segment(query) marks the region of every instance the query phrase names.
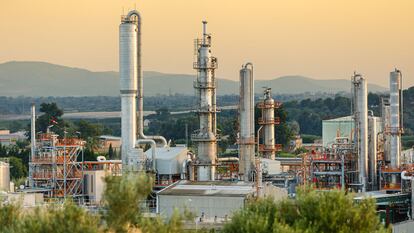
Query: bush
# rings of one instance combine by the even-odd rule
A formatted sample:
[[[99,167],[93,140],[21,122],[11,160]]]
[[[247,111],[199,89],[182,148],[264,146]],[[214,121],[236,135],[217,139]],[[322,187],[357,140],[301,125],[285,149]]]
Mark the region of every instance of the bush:
[[[287,199],[279,202],[275,202],[270,199],[262,199],[251,203],[244,209],[238,212],[233,216],[232,221],[225,226],[223,232],[227,233],[274,232],[286,233],[295,232],[319,233],[320,232],[331,232],[352,233],[357,232],[361,233],[384,232],[389,232],[389,230],[383,228],[376,213],[375,204],[370,198],[359,203],[354,202],[352,195],[347,195],[343,192],[339,191],[322,192],[312,191],[309,189],[303,189],[298,194],[296,199]]]

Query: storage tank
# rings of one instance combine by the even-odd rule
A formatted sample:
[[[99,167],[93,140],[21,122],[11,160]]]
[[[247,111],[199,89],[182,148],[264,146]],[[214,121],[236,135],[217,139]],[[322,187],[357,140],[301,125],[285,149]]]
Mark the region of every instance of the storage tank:
[[[9,164],[4,162],[0,161],[0,191],[9,191],[10,187],[10,168]]]
[[[239,166],[239,172],[241,177],[246,181],[251,180],[251,174],[254,169],[255,155],[255,139],[254,126],[255,128],[254,119],[254,87],[253,70],[253,66],[251,63],[247,63],[240,71],[240,112],[240,123],[240,134],[238,142],[239,144],[239,157],[240,161]]]

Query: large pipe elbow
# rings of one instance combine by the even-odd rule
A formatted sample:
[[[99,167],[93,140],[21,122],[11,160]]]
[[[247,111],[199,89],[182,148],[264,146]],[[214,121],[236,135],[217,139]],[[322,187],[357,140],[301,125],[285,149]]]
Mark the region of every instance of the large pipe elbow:
[[[249,62],[245,64],[244,67],[245,68],[247,68],[249,65],[253,70],[253,63]]]
[[[164,137],[160,136],[148,136],[144,134],[142,128],[144,127],[140,126],[142,127],[139,127],[139,138],[143,140],[147,140],[160,141],[161,143],[161,147],[166,147],[168,144],[167,140]]]
[[[136,10],[131,10],[131,12],[130,10],[126,16],[126,18],[130,20],[132,17],[132,16],[136,16],[138,18],[138,22],[142,21],[141,20],[141,16],[140,13]]]

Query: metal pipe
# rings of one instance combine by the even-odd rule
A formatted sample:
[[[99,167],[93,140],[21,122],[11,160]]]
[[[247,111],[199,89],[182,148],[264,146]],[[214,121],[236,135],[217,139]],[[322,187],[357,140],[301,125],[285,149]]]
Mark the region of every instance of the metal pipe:
[[[30,162],[33,162],[35,157],[36,149],[36,128],[35,123],[36,125],[36,117],[35,106],[34,102],[31,106],[31,149]],[[29,186],[32,187],[33,185],[33,167],[31,164],[29,167]]]
[[[223,158],[218,158],[218,161],[221,162],[226,162],[231,161],[238,162],[239,160],[239,158],[235,157],[227,157]]]
[[[186,179],[187,169],[187,165],[193,161],[189,158],[186,159],[188,160],[184,160],[182,166],[181,179],[184,180]]]
[[[150,139],[138,139],[135,144],[135,145],[150,144],[152,149],[152,167],[153,171],[156,171],[156,144],[154,140]]]
[[[127,19],[132,20],[131,18],[136,15],[137,19],[136,21],[137,29],[137,70],[138,88],[137,92],[138,104],[138,122],[137,126],[138,136],[139,139],[150,139],[160,141],[162,147],[166,147],[168,143],[164,137],[160,136],[149,136],[144,134],[143,129],[143,120],[144,122],[143,115],[143,78],[142,61],[141,38],[142,30],[141,32],[142,19],[139,12],[136,10],[132,10],[126,15]]]

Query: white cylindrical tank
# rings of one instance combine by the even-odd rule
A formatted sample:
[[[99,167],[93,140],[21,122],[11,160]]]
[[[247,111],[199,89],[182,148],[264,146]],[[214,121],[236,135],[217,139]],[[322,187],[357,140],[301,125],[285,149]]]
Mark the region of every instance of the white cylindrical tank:
[[[398,168],[400,165],[401,141],[401,137],[400,112],[400,101],[401,79],[401,75],[400,71],[396,70],[390,73],[390,160],[392,168]]]
[[[358,150],[358,159],[359,177],[359,181],[362,186],[362,191],[365,192],[366,190],[367,175],[368,167],[368,99],[367,84],[366,79],[361,76],[362,75],[355,74],[353,78],[354,89],[355,99],[355,118],[356,122],[355,126],[358,128],[354,131],[357,132],[356,143]]]
[[[254,89],[253,68],[252,64],[248,62],[240,71],[240,124],[239,147],[239,172],[241,176],[245,181],[249,181],[252,172],[254,168],[255,158],[255,139],[254,126],[255,128],[254,119]]]
[[[9,191],[10,187],[10,167],[8,163],[2,162],[0,160],[0,191]]]
[[[123,164],[125,167],[129,157],[134,149],[136,140],[136,106],[137,84],[137,25],[129,19],[124,19],[119,26],[119,64],[120,82],[121,104],[121,145],[122,143],[121,151]]]

